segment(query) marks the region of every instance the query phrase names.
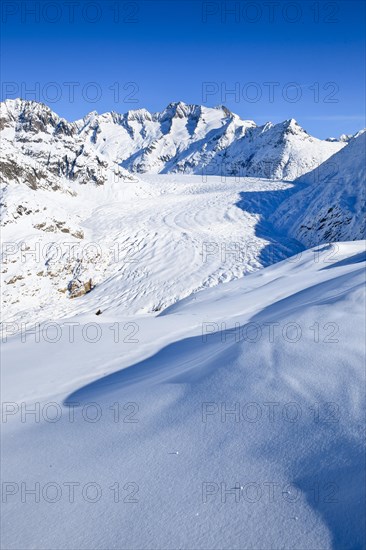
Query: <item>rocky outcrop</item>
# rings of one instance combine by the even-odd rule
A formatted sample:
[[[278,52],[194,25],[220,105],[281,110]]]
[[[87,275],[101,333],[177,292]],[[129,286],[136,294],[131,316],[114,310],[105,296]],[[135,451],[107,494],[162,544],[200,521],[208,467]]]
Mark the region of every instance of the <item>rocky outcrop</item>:
[[[74,279],[69,283],[68,287],[69,297],[72,298],[76,298],[84,295],[88,293],[92,290],[93,290],[94,286],[91,278],[85,282],[83,282],[78,279]]]

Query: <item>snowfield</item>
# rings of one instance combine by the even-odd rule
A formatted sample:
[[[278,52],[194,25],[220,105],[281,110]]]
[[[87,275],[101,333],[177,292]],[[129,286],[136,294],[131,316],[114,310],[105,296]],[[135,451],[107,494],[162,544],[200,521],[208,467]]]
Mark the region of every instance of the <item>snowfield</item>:
[[[3,346],[3,424],[2,437],[3,515],[2,533],[4,548],[71,549],[111,548],[128,549],[286,548],[291,549],[364,548],[363,504],[365,497],[363,424],[364,416],[364,282],[365,250],[363,242],[325,244],[229,283],[201,291],[156,315],[126,319],[117,309],[97,317],[92,312],[68,317],[58,326],[42,325],[38,332],[9,336]]]
[[[3,246],[2,297],[5,314],[3,321],[33,324],[40,320],[55,319],[79,312],[116,309],[126,315],[143,314],[159,311],[198,290],[240,277],[261,267],[282,259],[304,248],[300,243],[273,230],[267,220],[276,207],[293,190],[290,183],[259,179],[208,176],[160,175],[150,176],[144,175],[137,179],[93,187],[76,184],[69,186],[72,192],[64,193],[40,189],[30,190],[26,185],[8,186],[4,198],[7,204],[20,205],[30,213],[14,217],[9,207],[2,232]],[[69,286],[76,280],[85,283],[90,279],[95,287],[91,293],[70,300]]]
[[[1,104],[2,264],[2,376],[2,547],[7,550],[248,550],[360,550],[366,547],[364,515],[365,323],[365,131],[336,140],[316,140],[291,119],[277,125],[244,121],[223,106],[213,109],[173,102],[163,112],[91,113],[78,122],[67,122],[41,103],[17,100]]]

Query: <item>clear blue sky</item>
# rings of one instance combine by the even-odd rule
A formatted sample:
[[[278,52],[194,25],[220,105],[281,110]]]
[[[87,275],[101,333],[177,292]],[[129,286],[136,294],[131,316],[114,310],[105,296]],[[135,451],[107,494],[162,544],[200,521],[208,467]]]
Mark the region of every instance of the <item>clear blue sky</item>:
[[[258,123],[295,118],[308,131],[319,137],[337,136],[343,133],[352,133],[365,126],[365,2],[358,1],[329,2],[325,0],[293,1],[272,0],[254,1],[163,1],[69,0],[7,1],[2,2],[2,98],[19,96],[42,101],[68,119],[76,119],[95,109],[99,112],[111,110],[120,112],[143,107],[153,111],[161,110],[170,102],[179,100],[213,106],[223,103],[244,118],[254,119]]]

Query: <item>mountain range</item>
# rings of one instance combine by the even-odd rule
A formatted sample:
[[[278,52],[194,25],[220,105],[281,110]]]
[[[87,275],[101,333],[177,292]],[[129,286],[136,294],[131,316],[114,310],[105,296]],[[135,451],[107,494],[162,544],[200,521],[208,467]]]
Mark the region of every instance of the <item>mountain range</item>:
[[[365,148],[366,131],[336,140],[319,140],[306,133],[293,119],[279,124],[258,126],[253,121],[244,121],[224,107],[209,108],[181,103],[170,104],[163,112],[152,114],[145,110],[130,111],[123,115],[115,113],[91,113],[77,122],[67,122],[43,104],[18,99],[1,103],[1,141],[0,176],[2,185],[1,214],[3,233],[2,299],[9,320],[40,319],[63,316],[68,312],[121,308],[125,314],[143,314],[160,311],[199,290],[235,279],[323,242],[363,239],[366,233],[364,224]]]
[[[123,114],[112,112],[100,114],[92,112],[81,120],[69,122],[57,115],[46,105],[31,101],[17,100],[7,100],[1,106],[0,126],[4,148],[6,177],[21,177],[32,186],[45,184],[58,186],[57,178],[75,179],[81,183],[92,182],[103,185],[111,171],[119,175],[125,169],[130,172],[163,174],[172,173],[226,175],[292,180],[315,168],[346,145],[348,137],[342,136],[339,141],[318,139],[310,135],[293,119],[277,124],[267,123],[259,127],[252,120],[243,120],[223,106],[212,108],[182,103],[172,103],[160,113],[149,113],[146,109],[133,110]],[[36,161],[40,166],[35,176],[31,166]]]

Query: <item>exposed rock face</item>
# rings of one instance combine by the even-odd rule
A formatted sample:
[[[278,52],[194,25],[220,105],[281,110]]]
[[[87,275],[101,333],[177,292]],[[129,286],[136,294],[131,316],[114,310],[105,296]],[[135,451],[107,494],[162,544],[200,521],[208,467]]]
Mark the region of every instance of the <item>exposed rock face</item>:
[[[131,172],[144,173],[175,173],[251,176],[284,179],[294,179],[317,166],[345,145],[345,141],[322,141],[311,136],[292,119],[276,125],[269,123],[259,127],[252,121],[244,121],[223,106],[214,109],[196,105],[187,105],[180,102],[170,104],[162,113],[149,113],[145,110],[130,111],[124,115],[109,112],[99,116],[94,113],[77,123],[80,128],[80,133],[102,150],[120,160],[122,166]]]
[[[92,278],[85,282],[82,282],[78,279],[74,279],[69,283],[68,287],[69,295],[70,298],[76,298],[84,295],[90,292],[94,287],[92,280]]]

